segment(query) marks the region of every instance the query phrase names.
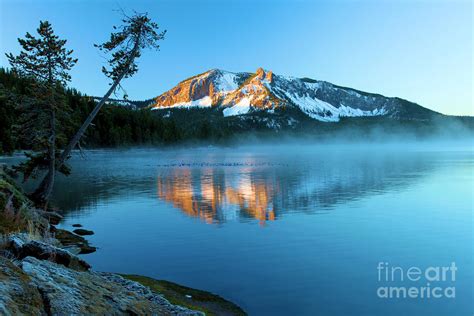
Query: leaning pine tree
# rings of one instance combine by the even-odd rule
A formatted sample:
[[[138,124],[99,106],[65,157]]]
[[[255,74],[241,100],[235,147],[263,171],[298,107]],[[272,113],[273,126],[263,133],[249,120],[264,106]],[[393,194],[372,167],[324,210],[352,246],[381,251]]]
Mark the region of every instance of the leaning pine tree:
[[[51,193],[54,183],[56,170],[67,173],[67,169],[63,164],[57,165],[58,153],[57,149],[58,143],[64,135],[63,128],[67,123],[63,119],[67,117],[66,113],[69,108],[64,98],[64,87],[71,79],[68,73],[78,60],[71,57],[73,51],[65,48],[66,41],[55,35],[51,25],[48,21],[41,21],[38,30],[38,38],[26,32],[25,39],[18,39],[22,49],[19,55],[6,54],[13,71],[20,76],[31,79],[29,87],[29,96],[16,102],[22,114],[19,120],[20,124],[16,128],[20,138],[34,151],[27,154],[27,160],[14,168],[23,174],[24,180],[35,176],[41,170],[47,170],[47,176],[43,181],[43,189],[40,195],[34,197],[40,201],[47,201]]]
[[[146,48],[159,49],[158,42],[164,38],[166,31],[158,32],[159,26],[149,18],[147,14],[136,14],[130,17],[126,16],[122,21],[123,25],[119,27],[114,27],[115,32],[111,33],[109,41],[99,45],[94,45],[103,51],[112,55],[108,61],[110,68],[102,67],[103,73],[112,80],[111,86],[101,100],[100,100],[62,152],[57,162],[57,168],[63,167],[66,161],[70,156],[72,150],[78,145],[86,130],[110,96],[119,86],[122,79],[133,76],[138,70],[136,59],[141,56],[141,51]],[[48,179],[54,176],[54,170],[49,170],[35,192],[35,196],[44,196],[48,188]]]

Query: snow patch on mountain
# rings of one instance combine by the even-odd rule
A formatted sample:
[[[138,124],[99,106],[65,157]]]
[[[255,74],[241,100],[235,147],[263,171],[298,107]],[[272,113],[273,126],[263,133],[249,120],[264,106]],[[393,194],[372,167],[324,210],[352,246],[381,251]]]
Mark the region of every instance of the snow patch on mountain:
[[[168,107],[169,108],[185,108],[196,107],[203,108],[212,106],[212,101],[211,97],[207,96],[205,97],[200,99],[187,102],[182,102],[176,103]],[[152,108],[152,110],[156,110],[160,108],[158,108]]]
[[[222,71],[220,76],[215,80],[217,90],[220,92],[227,93],[231,92],[239,88],[236,82],[237,75],[233,73],[228,72],[224,72]]]
[[[247,97],[246,97],[244,98],[243,98],[236,104],[231,107],[228,107],[223,110],[223,114],[225,117],[232,116],[240,115],[248,113],[250,110],[251,103],[251,99]]]
[[[289,99],[296,105],[306,114],[312,118],[322,121],[330,122],[334,122],[339,120],[339,116],[335,115],[338,111],[335,107],[328,103],[320,100],[316,98],[312,98],[308,96],[293,96],[290,94],[286,94]]]

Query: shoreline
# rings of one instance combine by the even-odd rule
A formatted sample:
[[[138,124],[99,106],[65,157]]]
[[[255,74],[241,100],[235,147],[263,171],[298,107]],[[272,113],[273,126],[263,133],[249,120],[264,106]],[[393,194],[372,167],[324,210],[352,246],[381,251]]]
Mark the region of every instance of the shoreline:
[[[245,311],[235,304],[213,293],[183,286],[169,281],[159,280],[139,275],[129,275],[96,271],[79,255],[93,252],[97,249],[90,245],[85,238],[67,230],[55,228],[63,218],[57,211],[44,211],[36,209],[20,188],[0,169],[0,281],[0,314],[8,315],[25,314],[37,315],[76,314],[109,314],[180,315],[246,315]]]

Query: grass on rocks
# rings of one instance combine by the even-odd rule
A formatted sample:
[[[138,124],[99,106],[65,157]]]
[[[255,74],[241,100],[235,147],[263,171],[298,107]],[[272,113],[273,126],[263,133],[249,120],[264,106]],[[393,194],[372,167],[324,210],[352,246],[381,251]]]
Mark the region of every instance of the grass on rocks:
[[[240,307],[233,303],[228,301],[217,295],[204,291],[182,286],[178,284],[163,280],[157,280],[148,277],[136,275],[122,275],[123,277],[139,283],[150,288],[153,291],[162,295],[171,303],[177,305],[204,312],[207,315],[247,315]]]

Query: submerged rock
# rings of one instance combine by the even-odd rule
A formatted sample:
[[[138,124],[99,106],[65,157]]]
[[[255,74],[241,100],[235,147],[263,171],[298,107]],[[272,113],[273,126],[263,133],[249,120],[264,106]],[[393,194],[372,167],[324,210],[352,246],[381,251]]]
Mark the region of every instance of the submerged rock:
[[[72,227],[82,227],[82,225],[80,224],[73,224]]]
[[[87,235],[93,235],[94,233],[93,231],[84,229],[76,229],[72,231],[74,232],[74,233],[82,236]]]
[[[84,238],[83,237],[68,231],[60,229],[56,229],[54,232],[55,238],[56,238],[60,241],[63,246],[67,248],[72,247],[76,247],[80,248],[80,250],[79,254],[86,254],[91,253],[96,251],[95,247],[89,245],[88,241]]]
[[[88,245],[84,245],[80,247],[80,251],[79,254],[89,254],[94,252],[98,249],[96,247],[90,246],[87,244]]]

